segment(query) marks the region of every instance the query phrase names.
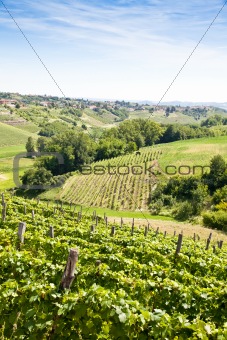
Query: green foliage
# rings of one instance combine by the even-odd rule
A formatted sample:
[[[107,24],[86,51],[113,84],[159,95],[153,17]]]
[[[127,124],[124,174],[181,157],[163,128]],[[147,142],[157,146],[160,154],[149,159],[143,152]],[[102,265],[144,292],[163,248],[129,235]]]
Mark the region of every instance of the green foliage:
[[[69,130],[70,128],[67,124],[61,121],[55,121],[52,123],[47,123],[43,124],[40,131],[39,130],[39,135],[41,136],[50,137],[59,133],[63,133]]]
[[[161,126],[157,123],[144,119],[135,119],[133,120],[127,120],[119,124],[118,128],[113,128],[105,132],[104,133],[103,138],[117,138],[126,142],[127,143],[132,142],[136,143],[137,147],[139,148],[143,146],[150,146],[157,142],[162,134],[162,130]]]
[[[26,145],[26,149],[28,153],[30,152],[34,152],[35,150],[35,142],[33,138],[32,137],[28,137],[28,139]]]
[[[202,178],[203,178],[204,184],[205,182],[208,186],[208,187],[212,194],[215,190],[216,190],[226,185],[227,185],[227,166],[224,159],[221,155],[216,155],[211,159],[210,166],[210,173],[208,174],[204,174]]]
[[[212,127],[212,126],[227,125],[227,118],[225,118],[220,115],[216,115],[218,114],[211,116],[205,120],[206,121],[201,122],[201,126]]]
[[[52,173],[45,168],[44,167],[40,167],[38,168],[30,169],[24,173],[24,174],[21,179],[23,184],[29,187],[29,186],[36,185],[42,186],[49,185],[52,183],[52,177],[53,179]]]
[[[215,228],[226,232],[227,230],[227,216],[226,211],[222,210],[218,210],[220,211],[205,213],[203,216],[203,224],[208,227]]]
[[[226,202],[227,202],[227,185],[225,185],[225,186],[221,188],[216,190],[213,196],[212,201],[214,204],[218,204],[223,201]]]
[[[73,209],[63,206],[64,212],[58,207],[53,216],[53,206],[17,197],[9,198],[6,194],[7,208],[7,220],[1,223],[0,236],[0,331],[1,339],[117,339],[121,340],[146,339],[159,340],[186,339],[190,340],[203,339],[225,339],[227,335],[226,287],[227,273],[226,275],[227,258],[225,244],[223,250],[217,249],[215,254],[210,250],[205,250],[204,242],[195,242],[184,237],[180,256],[175,256],[176,238],[155,233],[151,229],[145,238],[143,229],[135,228],[133,237],[129,226],[116,227],[115,237],[110,237],[110,230],[101,217],[94,233],[90,233],[90,226],[93,222],[91,217],[84,215],[79,223],[75,218]],[[70,291],[60,291],[59,286],[67,259],[69,248],[79,248],[79,259],[76,269],[75,278]],[[17,228],[20,220],[26,222],[25,244],[18,244]],[[49,238],[49,225],[54,226],[55,238]],[[33,220],[31,215],[32,210],[36,212]],[[97,260],[101,261],[99,266],[95,265]],[[27,213],[23,214],[25,205]]]

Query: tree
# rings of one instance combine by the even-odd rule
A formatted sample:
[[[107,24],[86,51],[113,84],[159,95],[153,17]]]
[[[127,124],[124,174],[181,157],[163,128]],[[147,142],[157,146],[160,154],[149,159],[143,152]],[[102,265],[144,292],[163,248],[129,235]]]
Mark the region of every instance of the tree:
[[[26,148],[27,152],[35,152],[35,142],[33,138],[32,137],[28,137],[28,140],[26,144]]]

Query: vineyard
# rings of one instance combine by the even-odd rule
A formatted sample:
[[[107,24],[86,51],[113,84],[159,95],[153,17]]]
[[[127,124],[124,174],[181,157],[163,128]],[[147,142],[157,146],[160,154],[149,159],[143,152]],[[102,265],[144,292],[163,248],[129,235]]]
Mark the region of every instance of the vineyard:
[[[143,148],[137,155],[136,153],[97,162],[92,164],[92,169],[90,174],[84,172],[84,174],[73,176],[66,183],[60,196],[61,200],[75,203],[87,206],[103,207],[117,210],[120,209],[125,210],[148,209],[148,200],[150,192],[156,183],[157,161],[162,153],[161,149],[151,148]],[[147,170],[145,170],[154,165],[153,173]],[[105,167],[105,173],[101,170]],[[110,165],[109,171],[107,170]]]
[[[198,240],[196,235],[192,238],[187,238],[182,235],[170,235],[161,233],[150,225],[143,226],[127,225],[123,221],[118,225],[111,225],[106,216],[96,216],[96,212],[86,211],[75,205],[51,204],[37,200],[27,200],[13,196],[4,195],[2,197],[2,219],[0,223],[0,338],[5,340],[12,339],[139,339],[178,340],[185,339],[212,339],[223,340],[227,338],[227,290],[226,286],[227,274],[227,249],[220,238],[219,243],[213,241],[211,233],[206,242]]]

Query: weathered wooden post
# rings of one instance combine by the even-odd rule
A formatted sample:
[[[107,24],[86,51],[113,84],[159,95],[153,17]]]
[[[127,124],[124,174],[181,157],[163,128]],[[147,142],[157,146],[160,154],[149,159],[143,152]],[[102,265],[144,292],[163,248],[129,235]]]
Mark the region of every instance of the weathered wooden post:
[[[216,247],[217,246],[213,245],[213,253],[216,253]]]
[[[92,232],[96,231],[95,230],[95,226],[93,225],[91,225],[90,230]]]
[[[223,240],[220,240],[219,245],[219,249],[222,249],[223,244]]]
[[[164,234],[164,238],[166,238],[167,232],[165,230]]]
[[[159,231],[159,227],[157,227],[156,231],[156,235],[158,235]]]
[[[115,226],[113,226],[112,225],[111,230],[110,236],[114,236],[115,234]]]
[[[50,237],[53,238],[54,238],[54,227],[52,226],[50,226],[49,231]]]
[[[22,222],[20,222],[18,228],[18,237],[21,244],[25,243],[24,242],[24,235],[26,228],[26,223]]]
[[[134,226],[134,217],[132,220],[132,226]]]
[[[67,262],[62,278],[59,288],[61,290],[66,289],[70,289],[72,283],[75,277],[75,271],[76,263],[78,262],[79,252],[77,249],[70,249],[70,250]]]
[[[4,193],[2,193],[1,196],[2,200],[1,204],[4,205],[5,201]]]
[[[123,218],[121,217],[120,226],[122,229],[123,223]]]
[[[196,234],[195,232],[193,238],[194,242],[196,242]]]
[[[98,216],[95,217],[96,225],[97,227],[98,225]]]
[[[211,240],[212,236],[212,231],[209,235],[208,239]]]
[[[144,235],[146,237],[148,233],[148,228],[149,227],[145,226]]]
[[[108,226],[108,220],[107,216],[105,220],[106,226]]]
[[[176,249],[176,253],[174,254],[178,255],[180,252],[182,246],[183,236],[184,235],[180,234],[178,236],[178,240]]]
[[[132,225],[131,228],[131,236],[133,236],[134,232],[134,225]]]
[[[25,204],[24,206],[24,214],[25,216],[27,212],[27,208]]]
[[[174,236],[176,236],[176,230],[174,230]]]
[[[6,214],[7,204],[5,201],[2,205],[2,221],[4,222],[6,219]]]
[[[210,238],[208,238],[207,241],[205,250],[208,250],[209,248],[210,242]]]

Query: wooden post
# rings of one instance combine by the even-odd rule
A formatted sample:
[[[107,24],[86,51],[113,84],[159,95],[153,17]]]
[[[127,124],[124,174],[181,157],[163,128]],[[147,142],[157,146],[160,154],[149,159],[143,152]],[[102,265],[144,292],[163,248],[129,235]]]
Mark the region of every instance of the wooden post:
[[[194,243],[196,240],[196,234],[195,232],[193,237]]]
[[[98,224],[98,216],[95,217],[96,223],[96,227]]]
[[[108,226],[108,220],[107,216],[105,220],[106,226]]]
[[[24,235],[26,228],[26,223],[22,222],[20,222],[18,228],[18,235],[20,242],[20,243],[24,243]]]
[[[200,236],[198,235],[197,234],[198,242],[200,240]]]
[[[132,226],[134,226],[134,217],[132,220]]]
[[[2,200],[1,204],[4,205],[5,202],[4,193],[1,194]]]
[[[112,226],[111,228],[111,232],[110,236],[114,236],[115,234],[115,226]]]
[[[78,259],[79,253],[77,249],[70,249],[70,250],[67,262],[62,278],[59,288],[61,290],[66,289],[70,289],[72,283],[75,277],[75,270],[76,264],[78,261]]]
[[[144,235],[146,237],[148,233],[148,228],[149,227],[145,226]]]
[[[123,223],[123,218],[121,217],[120,226],[122,229]]]
[[[209,238],[210,241],[212,237],[212,232],[210,233],[208,238]]]
[[[6,210],[7,204],[5,201],[2,205],[2,221],[4,222],[6,219]]]
[[[148,232],[150,229],[150,224],[148,222],[147,228],[148,226]]]
[[[216,251],[216,247],[217,246],[213,245],[213,253],[217,252]]]
[[[90,228],[90,231],[93,232],[95,231],[95,226],[93,224]]]
[[[104,222],[106,219],[106,213],[104,213]]]
[[[52,226],[50,226],[49,233],[50,233],[50,237],[53,238],[54,238],[54,227]]]
[[[157,227],[156,232],[156,236],[159,232],[159,227]]]
[[[207,241],[205,250],[208,250],[209,248],[210,242],[210,238],[208,238]]]
[[[174,232],[174,236],[176,236],[176,229]]]
[[[183,236],[182,234],[179,234],[178,239],[176,251],[176,255],[178,255],[180,252],[182,246]]]
[[[134,231],[134,225],[132,225],[131,228],[131,234],[133,237]]]
[[[27,212],[26,205],[24,207],[24,214],[26,215]]]
[[[223,240],[222,239],[219,243],[219,249],[222,249],[223,244]]]
[[[164,234],[164,238],[166,238],[167,232],[165,230]]]

